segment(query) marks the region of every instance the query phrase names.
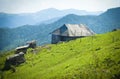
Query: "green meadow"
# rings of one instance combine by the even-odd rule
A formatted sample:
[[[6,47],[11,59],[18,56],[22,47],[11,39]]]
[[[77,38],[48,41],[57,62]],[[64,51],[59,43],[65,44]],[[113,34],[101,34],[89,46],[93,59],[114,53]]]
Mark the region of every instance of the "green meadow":
[[[103,34],[97,34],[94,36],[89,37],[81,38],[67,42],[63,42],[58,44],[51,44],[43,46],[38,46],[37,48],[33,49],[28,49],[26,54],[25,55],[26,62],[16,67],[15,66],[16,72],[13,72],[12,69],[5,71],[4,72],[0,71],[0,78],[3,79],[120,79],[120,30],[116,31]],[[3,68],[6,57],[13,53],[15,51],[10,51],[10,52],[3,54],[0,55],[0,69],[2,69]]]

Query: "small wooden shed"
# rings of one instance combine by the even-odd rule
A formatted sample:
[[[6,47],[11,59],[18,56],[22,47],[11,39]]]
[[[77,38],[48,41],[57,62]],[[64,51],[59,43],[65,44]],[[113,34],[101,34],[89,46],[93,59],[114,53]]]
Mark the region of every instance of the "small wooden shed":
[[[21,52],[20,53],[12,55],[6,58],[5,64],[3,70],[7,70],[10,69],[11,65],[17,66],[18,65],[25,62],[25,59],[24,54],[25,53]]]
[[[15,49],[17,51],[14,53],[18,54],[16,53],[22,52],[26,53],[28,48],[35,48],[36,46],[36,40],[31,40],[33,41],[28,41],[26,44],[26,45],[18,47]]]
[[[16,50],[15,54],[19,54],[17,53],[22,52],[26,53],[28,48],[29,48],[29,45],[24,45],[26,46],[21,46],[16,48],[15,50]]]
[[[64,25],[57,29],[52,32],[52,44],[59,43],[57,42],[64,41],[68,41],[74,39],[83,37],[87,36],[91,36],[95,34],[95,33],[83,24],[64,24]]]

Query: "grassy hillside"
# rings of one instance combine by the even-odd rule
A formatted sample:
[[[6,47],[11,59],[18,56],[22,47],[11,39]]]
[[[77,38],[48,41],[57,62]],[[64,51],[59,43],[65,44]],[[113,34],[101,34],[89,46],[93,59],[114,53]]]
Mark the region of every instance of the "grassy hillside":
[[[12,70],[7,71],[3,72],[0,72],[3,79],[120,79],[120,36],[120,30],[118,31],[112,32],[104,34],[97,35],[93,37],[88,37],[80,39],[77,39],[69,42],[57,44],[55,45],[47,45],[43,47],[37,47],[34,51],[31,49],[30,48],[25,56],[27,61],[16,68],[16,72],[13,73]],[[2,63],[5,59],[5,57],[3,55],[2,57],[0,57],[1,62],[0,63],[2,65],[4,64]]]

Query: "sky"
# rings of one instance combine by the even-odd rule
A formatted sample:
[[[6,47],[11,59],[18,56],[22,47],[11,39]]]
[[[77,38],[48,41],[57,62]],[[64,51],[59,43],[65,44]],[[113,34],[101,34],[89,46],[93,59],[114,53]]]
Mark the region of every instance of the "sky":
[[[31,13],[39,11],[44,9],[51,8],[55,8],[60,10],[67,9],[72,9],[70,8],[75,9],[81,10],[92,11],[104,11],[110,8],[119,7],[120,7],[120,0],[0,0],[0,12],[11,13]]]

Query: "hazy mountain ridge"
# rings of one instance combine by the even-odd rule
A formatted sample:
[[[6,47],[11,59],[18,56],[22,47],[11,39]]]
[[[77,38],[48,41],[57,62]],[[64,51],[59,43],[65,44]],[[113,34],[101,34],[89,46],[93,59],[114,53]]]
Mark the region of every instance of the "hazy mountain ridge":
[[[25,24],[34,25],[42,22],[46,23],[45,21],[51,20],[52,19],[54,23],[56,20],[54,21],[53,19],[55,18],[62,17],[69,14],[85,15],[97,15],[101,13],[102,12],[89,12],[81,10],[70,9],[62,10],[58,10],[53,8],[49,8],[49,9],[42,10],[35,13],[27,13],[15,14],[1,13],[0,14],[0,27],[3,28],[14,28],[20,26],[27,25]],[[52,22],[47,22],[50,23]]]
[[[36,40],[37,40],[38,45],[41,45],[50,43],[51,39],[51,35],[50,33],[57,28],[62,27],[60,26],[66,23],[70,23],[77,24],[75,23],[79,24],[81,23],[85,24],[95,32],[98,33],[103,33],[111,31],[116,28],[120,28],[120,19],[116,19],[120,16],[118,16],[119,10],[120,8],[116,9],[115,7],[115,9],[111,9],[102,14],[98,16],[90,16],[86,15],[88,16],[83,15],[85,16],[80,16],[72,14],[70,14],[60,19],[53,23],[49,24],[32,25],[27,25],[20,27],[17,28],[4,30],[5,32],[0,31],[0,35],[1,34],[3,35],[1,39],[0,40],[1,42],[2,40],[1,46],[1,50],[9,49],[17,47],[18,45],[22,45],[25,44],[26,41],[35,39]],[[108,15],[108,11],[110,14],[112,15]],[[114,17],[114,19],[111,18]],[[115,10],[117,11],[114,11]],[[7,40],[4,40],[5,39]]]

